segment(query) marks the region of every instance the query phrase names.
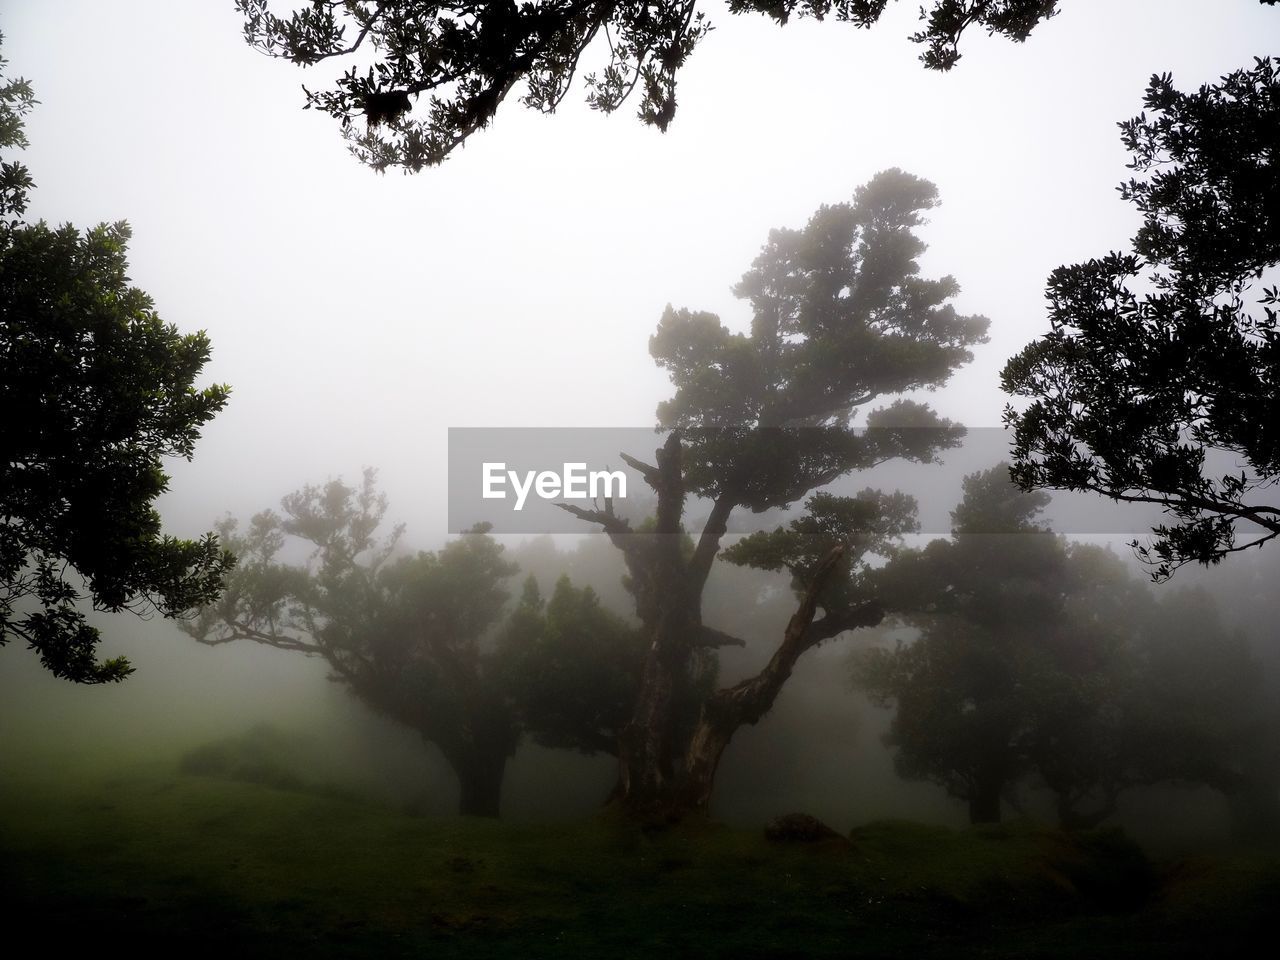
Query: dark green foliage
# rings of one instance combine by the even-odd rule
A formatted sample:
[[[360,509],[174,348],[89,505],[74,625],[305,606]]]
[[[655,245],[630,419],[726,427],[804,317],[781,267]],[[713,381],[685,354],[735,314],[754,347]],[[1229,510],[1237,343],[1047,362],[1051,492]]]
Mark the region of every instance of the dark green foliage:
[[[128,283],[126,251],[130,233],[127,224],[101,225],[83,233],[69,225],[55,229],[10,218],[23,213],[31,180],[22,164],[5,162],[0,176],[0,344],[0,618],[0,645],[15,637],[26,642],[56,676],[81,683],[117,682],[133,670],[124,658],[97,660],[98,630],[88,624],[78,602],[88,600],[96,610],[150,612],[173,618],[216,598],[233,560],[211,533],[192,541],[165,535],[153,503],[168,487],[163,457],[191,458],[201,428],[226,404],[229,389],[221,384],[199,389],[194,384],[211,352],[204,332],[183,335],[160,319],[149,296]],[[0,81],[0,147],[24,146],[21,118],[34,101],[25,81]]]
[[[497,815],[503,770],[526,730],[543,745],[589,752],[616,752],[618,732],[634,699],[643,648],[637,631],[602,607],[592,589],[577,590],[563,577],[546,603],[530,578],[516,608],[507,619],[508,581],[518,572],[483,524],[435,552],[399,555],[402,526],[380,535],[388,504],[368,469],[358,490],[336,479],[322,486],[308,486],[282,499],[283,515],[270,510],[254,516],[244,531],[231,519],[219,526],[224,540],[238,553],[239,563],[221,599],[203,610],[187,629],[200,642],[214,646],[240,639],[323,658],[337,680],[372,709],[413,730],[440,749],[460,779],[463,813]]]
[[[521,599],[500,633],[497,648],[509,694],[513,699],[525,730],[542,746],[586,752],[617,755],[619,735],[629,718],[637,693],[646,650],[643,632],[603,607],[591,587],[576,589],[566,575],[560,577],[549,600],[543,599],[532,576],[526,581]],[[707,668],[683,678],[677,694],[676,728],[686,731],[696,719],[699,706],[717,677],[712,663]]]
[[[815,494],[806,501],[804,514],[784,528],[750,534],[724,550],[721,556],[730,563],[765,570],[785,570],[791,575],[793,592],[802,597],[823,559],[838,545],[846,548],[836,572],[824,584],[818,600],[825,610],[846,610],[878,597],[874,574],[867,564],[868,559],[894,555],[900,536],[918,530],[915,499],[900,493],[886,494],[868,488],[854,497],[840,497],[825,493]]]
[[[653,3],[544,0],[540,2],[438,3],[421,0],[392,4],[362,0],[317,0],[281,17],[270,12],[266,0],[236,0],[245,21],[245,38],[253,47],[305,67],[340,57],[354,62],[329,90],[305,90],[308,108],[320,109],[338,120],[355,156],[378,171],[394,165],[413,171],[439,163],[472,134],[488,125],[507,96],[520,85],[524,105],[549,114],[563,102],[592,45],[601,57],[597,69],[582,73],[588,104],[602,112],[611,113],[639,89],[641,121],[665,131],[676,113],[676,75],[712,27],[696,0],[661,0]],[[921,59],[928,68],[947,70],[959,59],[958,44],[963,31],[974,26],[1021,42],[1039,22],[1054,15],[1058,0],[935,0],[920,12],[925,26],[911,38],[926,47]],[[762,13],[783,25],[792,17],[831,18],[869,28],[884,14],[886,0],[730,0],[729,13]]]
[[[850,430],[852,418],[878,400],[943,385],[955,369],[972,358],[970,347],[986,340],[987,319],[957,314],[951,301],[959,290],[955,278],[922,279],[917,259],[926,247],[914,232],[938,201],[935,185],[893,168],[880,173],[855,192],[853,201],[821,207],[802,230],[776,229],[734,292],[753,306],[750,334],[733,333],[712,314],[668,308],[649,344],[653,357],[670,375],[676,394],[658,406],[659,426],[679,430],[685,442],[683,461],[686,490],[711,499],[727,498],[756,512],[785,506],[842,475],[896,458],[928,462],[942,449],[957,444],[964,430],[919,403],[898,399],[866,414],[865,430]]]
[[[592,588],[575,589],[567,576],[560,577],[549,600],[544,600],[532,578],[527,579],[521,600],[504,627],[498,642],[511,695],[517,704],[524,724],[537,742],[549,747],[616,754],[618,736],[634,701],[644,655],[643,635],[619,617],[602,607]]]
[[[1170,75],[1152,77],[1143,114],[1120,125],[1138,177],[1122,185],[1121,192],[1144,216],[1131,251],[1059,268],[1048,279],[1051,332],[1010,360],[1001,377],[1005,391],[1031,400],[1024,409],[1008,408],[1005,419],[1015,430],[1013,477],[1024,487],[1096,491],[1118,501],[1160,503],[1174,520],[1156,528],[1154,544],[1138,549],[1160,580],[1188,562],[1207,564],[1280,535],[1280,505],[1268,503],[1266,489],[1280,473],[1280,347],[1275,288],[1255,290],[1264,271],[1280,262],[1280,62],[1267,58],[1187,95],[1174,89]]]
[[[29,145],[25,135],[23,119],[37,103],[30,81],[20,78],[9,78],[3,74],[8,61],[0,56],[0,149],[24,148]],[[0,230],[11,229],[21,224],[21,215],[25,212],[29,191],[34,184],[26,165],[6,158],[0,161]],[[0,47],[5,36],[0,32]]]

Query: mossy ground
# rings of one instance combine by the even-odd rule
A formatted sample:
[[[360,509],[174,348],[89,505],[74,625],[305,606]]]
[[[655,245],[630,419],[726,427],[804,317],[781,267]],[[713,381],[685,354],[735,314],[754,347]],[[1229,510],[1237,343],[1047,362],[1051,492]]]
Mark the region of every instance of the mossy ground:
[[[851,841],[792,848],[769,845],[761,833],[696,823],[654,834],[607,815],[571,827],[414,817],[353,798],[178,773],[174,766],[151,763],[97,774],[7,776],[0,802],[0,903],[8,933],[31,933],[49,947],[115,944],[134,956],[178,949],[188,955],[511,957],[793,957],[1248,956],[1280,898],[1280,863],[1266,859],[1209,860],[1154,866],[1116,833],[1073,838],[1028,824],[959,831],[904,822],[879,822],[853,831]]]

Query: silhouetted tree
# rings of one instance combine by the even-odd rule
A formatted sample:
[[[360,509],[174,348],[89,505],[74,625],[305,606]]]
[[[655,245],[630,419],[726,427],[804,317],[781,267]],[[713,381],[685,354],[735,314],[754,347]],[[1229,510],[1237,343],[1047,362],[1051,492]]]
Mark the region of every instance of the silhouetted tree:
[[[56,229],[22,221],[32,180],[24,164],[6,158],[0,165],[0,646],[16,637],[37,652],[44,666],[58,677],[82,683],[118,682],[133,670],[124,657],[97,659],[100,634],[77,604],[88,600],[96,610],[179,615],[216,597],[233,559],[210,533],[196,542],[164,535],[153,502],[168,486],[163,457],[191,457],[201,427],[225,406],[229,389],[219,384],[198,390],[194,384],[209,356],[209,341],[203,332],[184,335],[158,317],[151,298],[128,283],[126,251],[130,233],[127,224],[101,225],[83,233],[68,224]],[[0,149],[26,146],[22,119],[35,102],[29,83],[0,76]]]
[[[861,525],[844,531],[839,544],[795,567],[804,584],[799,605],[771,662],[756,676],[708,697],[691,737],[678,736],[672,720],[681,678],[718,647],[742,642],[702,623],[702,594],[733,510],[783,508],[840,476],[895,458],[927,462],[964,432],[923,405],[901,399],[866,414],[866,431],[851,430],[852,419],[876,400],[939,386],[970,356],[969,347],[985,339],[986,318],[959,316],[949,302],[958,289],[954,279],[920,279],[916,259],[925,247],[912,231],[938,199],[933,184],[891,169],[858,190],[852,202],[822,207],[803,230],[776,230],[735,293],[753,304],[751,333],[733,333],[711,314],[667,309],[650,344],[655,360],[669,371],[677,391],[658,408],[659,427],[672,431],[651,465],[626,456],[658,497],[655,518],[645,529],[635,528],[606,505],[592,509],[564,505],[574,515],[600,526],[623,554],[647,649],[637,702],[620,741],[621,796],[631,808],[644,814],[675,815],[707,805],[718,759],[736,729],[766,714],[799,656],[827,638],[881,621],[881,605],[861,588],[864,562],[915,521],[905,501],[877,496],[811,503],[811,524],[828,524],[827,512]],[[682,520],[689,494],[710,502],[709,513],[695,541],[686,536]],[[741,552],[741,562],[765,562]]]
[[[304,67],[343,58],[352,64],[328,90],[305,90],[307,107],[325,111],[339,121],[356,157],[379,171],[395,165],[414,171],[437,163],[491,121],[500,105],[518,84],[524,84],[523,104],[545,113],[553,113],[567,94],[592,43],[601,55],[598,69],[582,74],[590,106],[611,113],[639,88],[639,119],[664,131],[676,113],[676,75],[712,26],[694,0],[661,0],[647,3],[545,0],[541,2],[439,3],[416,0],[396,4],[364,0],[317,0],[282,17],[269,12],[267,0],[236,0],[245,21],[245,38],[256,48]],[[959,60],[958,43],[965,30],[975,26],[1019,42],[1056,10],[1058,0],[934,0],[920,9],[923,26],[911,39],[925,46],[921,59],[928,68],[947,70]],[[832,18],[868,28],[882,16],[889,0],[729,0],[730,14],[761,13],[783,25],[792,17]]]
[[[1266,271],[1280,263],[1280,83],[1276,60],[1267,57],[1191,94],[1175,91],[1170,75],[1153,77],[1145,98],[1146,112],[1120,126],[1137,176],[1120,189],[1144,217],[1131,252],[1055,269],[1047,285],[1052,331],[1008,362],[1001,377],[1005,391],[1031,400],[1024,409],[1007,408],[1006,422],[1014,427],[1013,476],[1023,487],[1097,491],[1117,501],[1160,503],[1174,520],[1156,528],[1151,546],[1135,546],[1160,580],[1190,561],[1205,564],[1280,536],[1280,504],[1268,503],[1265,491],[1280,475],[1280,345],[1276,287],[1254,289]]]

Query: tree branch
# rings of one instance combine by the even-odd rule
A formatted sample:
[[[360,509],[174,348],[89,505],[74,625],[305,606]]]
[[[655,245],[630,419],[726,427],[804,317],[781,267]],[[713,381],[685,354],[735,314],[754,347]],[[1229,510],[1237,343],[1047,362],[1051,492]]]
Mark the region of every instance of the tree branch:
[[[700,632],[695,641],[695,646],[711,649],[729,646],[740,647],[745,647],[746,643],[743,639],[703,625],[699,627]]]

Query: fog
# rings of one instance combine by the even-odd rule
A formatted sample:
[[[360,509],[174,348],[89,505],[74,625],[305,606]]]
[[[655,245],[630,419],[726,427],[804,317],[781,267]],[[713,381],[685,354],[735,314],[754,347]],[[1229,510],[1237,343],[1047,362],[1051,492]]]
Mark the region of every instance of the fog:
[[[377,466],[389,498],[422,547],[436,545],[446,533],[445,453],[448,427],[646,427],[670,387],[647,355],[647,341],[665,304],[714,312],[740,330],[750,313],[730,292],[774,226],[801,226],[820,204],[842,201],[878,170],[896,166],[936,182],[942,202],[925,231],[924,275],[954,274],[962,287],[956,308],[992,318],[991,339],[932,401],[950,417],[971,426],[997,426],[1005,402],[996,375],[1004,360],[1044,329],[1044,279],[1052,268],[1123,246],[1137,220],[1115,191],[1127,161],[1114,124],[1135,114],[1151,73],[1165,70],[1192,86],[1251,62],[1271,23],[1259,4],[1084,0],[1043,25],[1021,46],[972,33],[962,68],[941,76],[921,69],[910,42],[916,11],[896,3],[874,32],[800,21],[779,29],[758,17],[722,17],[682,74],[679,118],[664,136],[637,123],[628,108],[604,118],[571,96],[551,118],[511,108],[442,167],[423,176],[377,175],[353,162],[328,118],[303,110],[297,70],[246,48],[237,13],[225,4],[15,3],[3,16],[11,74],[32,79],[41,105],[28,117],[26,161],[37,183],[30,213],[54,222],[130,221],[132,278],[182,330],[207,329],[215,349],[204,376],[233,386],[233,401],[206,429],[192,464],[175,463],[163,512],[176,531],[195,533],[224,511],[245,516],[301,484]]]
[[[751,333],[752,305],[731,292],[775,227],[802,228],[821,205],[843,203],[880,171],[897,168],[936,183],[940,202],[921,227],[920,275],[957,279],[956,313],[989,318],[987,338],[939,389],[908,392],[969,432],[930,465],[899,460],[842,475],[821,489],[849,497],[868,487],[914,496],[919,527],[866,554],[867,577],[888,568],[899,545],[918,549],[950,537],[965,478],[1009,459],[1000,373],[1008,359],[1048,329],[1044,283],[1053,269],[1126,248],[1141,220],[1115,189],[1130,173],[1116,124],[1137,114],[1151,74],[1169,72],[1184,91],[1251,64],[1278,35],[1276,11],[1251,0],[1071,0],[1019,45],[971,28],[956,69],[944,73],[920,67],[917,4],[892,4],[873,29],[799,19],[785,26],[705,3],[715,26],[680,72],[679,112],[667,133],[639,123],[630,104],[607,116],[588,109],[577,89],[548,117],[510,101],[440,167],[379,175],[354,160],[329,116],[302,109],[302,84],[321,86],[339,67],[300,68],[249,49],[231,2],[6,3],[0,17],[7,76],[30,79],[39,105],[24,119],[30,146],[20,154],[36,182],[26,219],[54,224],[129,221],[129,277],[182,332],[207,331],[213,351],[198,383],[228,383],[231,401],[202,431],[191,460],[168,460],[169,486],[157,503],[166,533],[195,538],[228,517],[246,522],[306,485],[341,480],[354,488],[369,467],[386,502],[387,568],[458,542],[460,532],[487,521],[507,563],[478,648],[501,651],[528,576],[547,602],[564,576],[632,632],[646,628],[623,554],[597,526],[545,499],[520,516],[468,485],[481,458],[555,469],[572,457],[627,470],[632,496],[617,500],[618,515],[641,527],[660,507],[627,456],[658,464],[655,410],[675,389],[649,349],[665,307],[713,313],[734,333]],[[54,678],[20,641],[0,647],[0,764],[7,793],[33,777],[72,798],[88,777],[138,772],[254,782],[217,757],[262,756],[273,771],[262,787],[365,804],[396,817],[450,821],[467,801],[448,752],[390,708],[374,709],[330,661],[241,639],[202,645],[170,619],[94,612],[104,656],[126,655],[137,671],[120,683],[86,687]],[[868,656],[927,639],[936,605],[835,635],[807,652],[762,718],[742,723],[719,761],[709,818],[755,834],[774,817],[803,811],[844,835],[866,824],[897,819],[964,830],[972,810],[938,778],[904,771],[900,703],[861,677]],[[1279,547],[1236,554],[1209,568],[1189,565],[1157,584],[1129,545],[1163,520],[1157,506],[1119,505],[1092,494],[1055,494],[1038,518],[1064,540],[1109,549],[1118,570],[1097,576],[1135,592],[1133,638],[1178,622],[1174,596],[1221,619],[1215,638],[1258,686],[1249,720],[1273,771],[1280,753]],[[1227,855],[1277,842],[1243,837],[1226,789],[1173,774],[1125,786],[1107,819],[1152,859]],[[591,821],[619,788],[618,758],[554,743],[522,728],[501,780],[501,819],[539,829]],[[781,561],[767,571],[720,560],[713,565],[701,602],[702,622],[743,642],[710,652],[717,687],[746,682],[769,665],[804,594]],[[1004,819],[1056,824],[1058,812],[1043,776],[1026,772],[1002,794]],[[725,547],[801,518],[805,497],[731,517]],[[684,510],[690,552],[714,504],[691,491]],[[295,537],[280,556],[297,567],[319,564],[324,548]],[[462,441],[482,429],[489,445],[464,464]],[[1034,617],[1014,613],[1018,629],[1035,633]]]

